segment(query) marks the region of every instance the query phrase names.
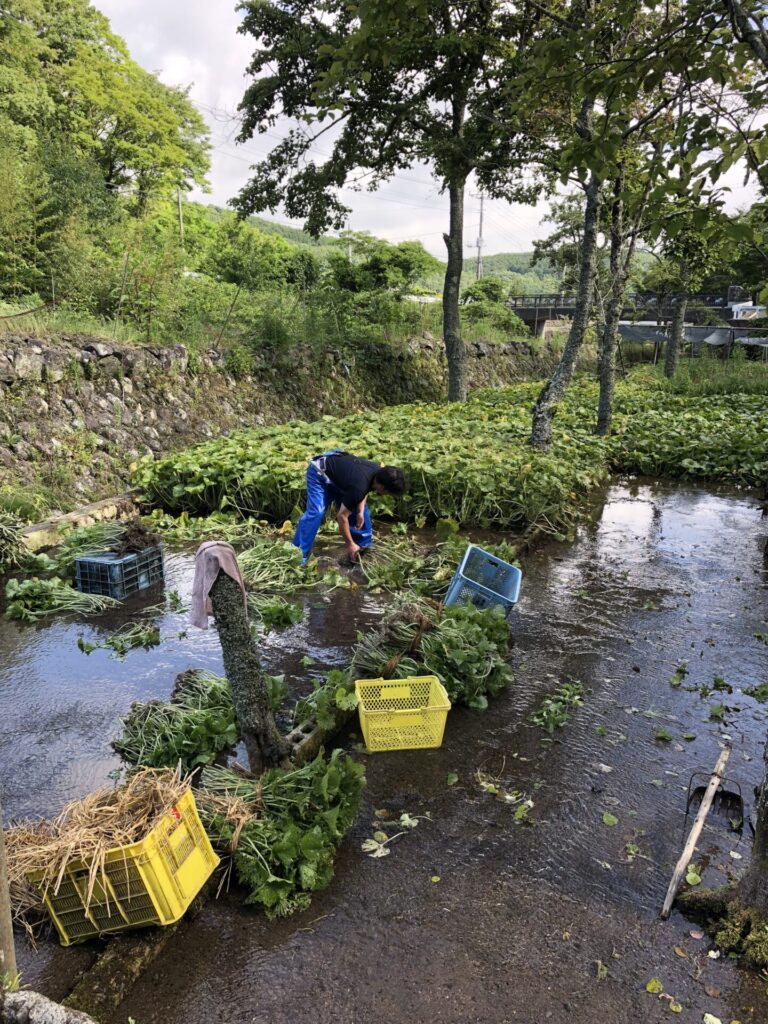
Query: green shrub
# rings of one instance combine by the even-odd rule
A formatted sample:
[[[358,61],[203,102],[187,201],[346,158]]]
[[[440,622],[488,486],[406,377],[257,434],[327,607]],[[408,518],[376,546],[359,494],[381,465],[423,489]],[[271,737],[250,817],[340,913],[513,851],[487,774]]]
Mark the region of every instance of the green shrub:
[[[230,348],[226,354],[224,362],[224,368],[226,372],[237,380],[241,379],[250,373],[253,367],[252,355],[242,345],[236,344]]]

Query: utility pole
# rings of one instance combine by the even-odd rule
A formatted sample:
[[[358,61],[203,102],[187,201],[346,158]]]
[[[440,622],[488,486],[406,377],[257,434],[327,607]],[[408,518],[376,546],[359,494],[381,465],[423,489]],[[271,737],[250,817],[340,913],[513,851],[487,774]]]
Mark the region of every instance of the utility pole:
[[[4,835],[2,821],[2,808],[0,805],[0,982],[4,978],[9,981],[16,977],[17,971],[13,933],[9,884]]]
[[[476,267],[476,279],[478,280],[482,277],[483,273],[482,256],[483,236],[484,192],[479,193],[480,205],[479,230],[476,246],[477,250]]]

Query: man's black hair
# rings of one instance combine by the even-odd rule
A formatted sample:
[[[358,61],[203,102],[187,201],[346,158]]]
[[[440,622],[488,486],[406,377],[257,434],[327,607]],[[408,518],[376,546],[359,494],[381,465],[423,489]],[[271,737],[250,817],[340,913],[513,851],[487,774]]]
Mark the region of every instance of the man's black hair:
[[[395,466],[384,466],[379,469],[374,477],[374,481],[378,483],[385,488],[388,493],[395,496],[402,495],[406,489],[404,474],[400,468]]]

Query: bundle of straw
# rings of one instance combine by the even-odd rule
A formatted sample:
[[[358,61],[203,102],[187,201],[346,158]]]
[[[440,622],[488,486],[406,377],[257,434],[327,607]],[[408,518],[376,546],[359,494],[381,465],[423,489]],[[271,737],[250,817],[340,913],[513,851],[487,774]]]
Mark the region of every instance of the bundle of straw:
[[[97,880],[105,875],[105,856],[108,850],[140,841],[189,789],[190,783],[173,770],[142,769],[133,774],[126,784],[118,788],[100,790],[67,805],[58,817],[52,821],[22,822],[6,830],[6,840],[11,898],[15,918],[31,934],[42,919],[44,908],[42,893],[47,890],[57,893],[68,864],[75,860],[83,861],[88,868],[86,906],[90,904]],[[36,872],[42,872],[42,879],[33,885],[27,876]]]

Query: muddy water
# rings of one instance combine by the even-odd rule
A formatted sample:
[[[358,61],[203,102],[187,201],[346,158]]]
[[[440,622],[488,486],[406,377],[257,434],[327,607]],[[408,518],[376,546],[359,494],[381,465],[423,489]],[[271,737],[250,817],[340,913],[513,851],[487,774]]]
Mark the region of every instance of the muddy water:
[[[685,833],[685,792],[691,771],[713,767],[723,742],[734,744],[729,774],[751,805],[753,787],[759,780],[768,709],[741,691],[768,679],[768,650],[753,634],[767,632],[766,574],[762,548],[768,527],[755,498],[694,488],[633,485],[611,487],[601,513],[571,545],[547,544],[527,560],[522,598],[512,618],[516,683],[484,713],[451,711],[442,749],[366,756],[368,784],[363,815],[339,855],[335,883],[303,914],[271,924],[241,905],[234,892],[208,904],[201,918],[181,928],[170,951],[147,972],[110,1024],[134,1017],[138,1024],[403,1020],[449,1022],[611,1022],[701,1021],[704,1012],[743,1023],[768,1021],[766,986],[728,961],[707,958],[707,942],[690,937],[691,925],[678,915],[662,924],[657,915]],[[17,812],[68,796],[90,789],[112,765],[106,742],[117,716],[133,697],[166,693],[173,672],[192,663],[220,669],[215,634],[202,634],[129,656],[123,666],[73,656],[62,665],[77,630],[56,626],[41,631],[7,630],[0,641],[15,738],[0,753],[4,798]],[[347,616],[374,620],[377,607],[346,591],[309,613],[319,618],[284,634],[267,655],[273,670],[287,661],[299,675],[299,649],[311,641],[320,657],[341,663],[354,631]],[[726,819],[712,818],[695,855],[707,883],[734,877],[749,857],[749,830],[732,832]],[[584,684],[584,704],[550,740],[526,720],[546,694],[568,679]],[[432,816],[392,845],[391,856],[376,860],[363,856],[359,843],[374,831],[374,809]],[[66,976],[93,953],[46,947],[35,958],[25,955],[27,976],[55,996],[64,988]],[[513,809],[483,792],[476,780],[478,770],[534,800],[527,824],[514,823]],[[644,991],[653,976],[684,1008],[670,1019],[669,1002]],[[678,688],[669,681],[684,661],[689,671]],[[717,676],[732,688],[701,695]],[[68,764],[74,756],[84,765],[74,774]],[[459,776],[457,785],[446,786],[449,771]],[[330,659],[320,648],[333,640]]]

